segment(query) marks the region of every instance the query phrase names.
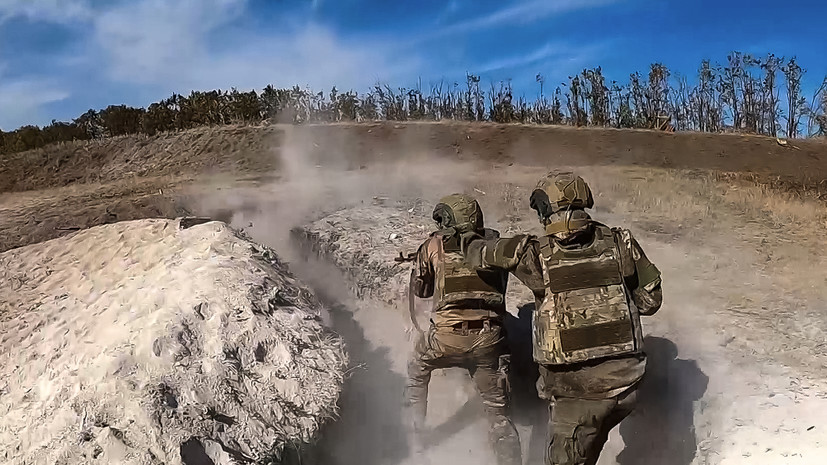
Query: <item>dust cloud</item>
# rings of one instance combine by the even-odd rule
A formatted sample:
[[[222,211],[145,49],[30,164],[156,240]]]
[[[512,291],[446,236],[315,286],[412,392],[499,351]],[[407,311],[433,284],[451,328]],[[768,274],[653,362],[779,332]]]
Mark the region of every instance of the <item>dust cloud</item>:
[[[318,464],[377,464],[423,463],[424,457],[412,457],[409,447],[410,428],[403,416],[402,406],[407,358],[412,346],[412,337],[405,333],[403,314],[390,306],[369,300],[355,298],[341,271],[327,263],[304,256],[291,237],[291,230],[344,208],[401,201],[422,204],[427,212],[438,198],[452,192],[470,191],[481,166],[471,162],[436,157],[413,140],[399,140],[394,154],[353,153],[359,142],[339,135],[336,140],[321,140],[311,129],[286,127],[282,144],[272,150],[280,168],[273,181],[265,184],[241,185],[199,194],[196,210],[205,215],[221,216],[235,227],[242,228],[256,241],[272,247],[288,262],[292,271],[313,288],[327,306],[326,322],[344,338],[353,369],[342,392],[340,418],[328,426],[309,461]],[[457,369],[434,374],[429,405],[429,421],[436,421],[432,459],[451,460],[455,463],[493,464],[493,456],[487,443],[487,426],[482,409],[466,373]],[[319,150],[320,147],[341,147],[337,150]],[[440,412],[446,416],[440,424]],[[468,447],[478,450],[469,454]]]
[[[827,440],[817,421],[827,410],[820,385],[779,361],[771,345],[787,339],[768,336],[752,308],[777,309],[779,291],[773,279],[755,272],[762,258],[735,237],[746,222],[719,199],[713,179],[682,176],[674,171],[625,166],[591,166],[578,168],[592,185],[597,203],[593,213],[599,221],[631,228],[649,255],[664,273],[665,304],[658,314],[644,320],[650,361],[636,412],[612,431],[599,465],[672,463],[678,465],[759,463],[801,465],[820,463]],[[257,241],[273,247],[289,262],[291,269],[328,303],[327,322],[344,337],[353,365],[341,399],[340,419],[327,427],[311,464],[425,464],[425,458],[411,456],[402,408],[406,360],[412,346],[403,313],[391,304],[355,298],[343,273],[329,264],[308,259],[291,239],[291,231],[342,209],[380,204],[408,207],[418,204],[424,217],[438,198],[454,191],[476,195],[484,210],[487,225],[508,234],[519,231],[538,232],[538,226],[526,203],[530,188],[550,166],[497,163],[474,154],[436,155],[428,141],[395,134],[382,144],[364,142],[356,131],[331,130],[317,131],[311,126],[285,128],[286,136],[272,149],[280,167],[270,182],[238,182],[232,187],[199,194],[197,212],[210,215],[223,212],[235,227],[243,228]],[[434,463],[479,464],[493,463],[481,405],[466,374],[456,369],[433,374],[428,417],[435,437],[428,454]],[[537,373],[525,341],[531,309],[530,295],[509,300],[508,328],[513,337],[514,419],[521,436],[525,463],[540,463],[546,443],[546,406],[537,399],[533,383]],[[823,301],[813,300],[814,308],[823,308]],[[755,235],[755,223],[750,223],[749,233]],[[510,288],[522,288],[513,279]]]

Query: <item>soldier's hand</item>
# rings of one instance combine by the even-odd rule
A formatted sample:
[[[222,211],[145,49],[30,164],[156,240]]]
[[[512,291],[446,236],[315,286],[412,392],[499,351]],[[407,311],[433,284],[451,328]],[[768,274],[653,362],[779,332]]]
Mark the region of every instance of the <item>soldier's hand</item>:
[[[459,239],[460,250],[462,255],[466,255],[469,247],[471,243],[475,240],[482,239],[480,235],[475,232],[467,232],[460,234]]]

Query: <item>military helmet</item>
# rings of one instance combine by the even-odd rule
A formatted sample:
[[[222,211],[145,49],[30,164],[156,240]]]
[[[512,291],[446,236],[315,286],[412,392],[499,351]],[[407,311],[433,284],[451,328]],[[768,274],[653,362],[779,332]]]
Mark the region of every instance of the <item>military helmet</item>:
[[[579,229],[586,224],[588,215],[582,214],[573,215],[573,211],[580,211],[593,207],[594,202],[591,190],[583,178],[569,171],[552,171],[539,181],[530,198],[530,205],[538,214],[540,220],[546,227],[548,233],[552,234]]]
[[[473,197],[463,194],[455,193],[444,197],[439,201],[434,209],[432,216],[434,220],[441,229],[445,229],[452,228],[459,232],[481,231],[484,226],[482,211],[478,203]]]

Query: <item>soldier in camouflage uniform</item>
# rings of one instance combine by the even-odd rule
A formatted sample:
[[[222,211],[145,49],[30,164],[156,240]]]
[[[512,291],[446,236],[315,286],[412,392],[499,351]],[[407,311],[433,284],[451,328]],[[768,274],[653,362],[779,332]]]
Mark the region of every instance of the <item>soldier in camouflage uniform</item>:
[[[417,447],[422,447],[421,436],[426,414],[428,386],[433,370],[454,367],[466,368],[474,382],[482,399],[491,423],[489,437],[500,465],[521,465],[521,452],[517,430],[507,414],[508,403],[504,365],[507,360],[503,323],[508,272],[501,270],[474,270],[463,261],[459,242],[460,234],[472,232],[488,239],[498,238],[499,232],[483,228],[483,216],[477,201],[470,196],[454,194],[440,200],[432,215],[440,229],[430,235],[417,251],[411,278],[411,291],[419,298],[433,297],[434,303],[430,326],[420,337],[408,366],[408,379],[406,389],[407,405],[414,424]]]
[[[540,181],[531,197],[531,207],[536,210],[547,234],[540,237],[524,235],[511,238],[486,239],[472,233],[463,234],[460,242],[466,262],[480,270],[497,269],[510,271],[533,291],[536,299],[536,309],[533,315],[533,342],[534,358],[541,368],[537,385],[540,396],[550,401],[549,443],[546,454],[546,463],[556,465],[595,464],[612,428],[630,413],[633,407],[636,387],[644,374],[646,361],[639,315],[652,315],[659,309],[662,301],[660,272],[647,258],[629,230],[608,227],[590,218],[584,210],[593,206],[592,193],[583,179],[570,172],[552,172]]]

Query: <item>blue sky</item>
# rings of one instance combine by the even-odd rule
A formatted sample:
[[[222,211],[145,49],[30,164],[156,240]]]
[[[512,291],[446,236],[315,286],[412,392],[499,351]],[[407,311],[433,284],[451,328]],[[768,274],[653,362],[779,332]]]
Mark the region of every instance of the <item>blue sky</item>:
[[[730,50],[797,57],[807,72],[807,89],[811,92],[827,73],[827,2],[819,0],[773,1],[583,0],[445,0],[441,1],[341,0],[0,0],[0,129],[9,130],[24,124],[48,124],[52,119],[69,120],[88,109],[123,103],[143,107],[174,92],[219,88],[259,89],[270,83],[278,86],[307,85],[327,92],[332,85],[364,91],[378,80],[396,86],[413,86],[420,77],[424,85],[441,80],[463,82],[466,71],[481,75],[484,84],[510,78],[518,91],[531,98],[539,92],[533,76],[543,73],[550,88],[584,67],[602,66],[608,78],[625,82],[632,71],[645,71],[649,63],[659,60],[678,73],[692,76],[703,57],[722,62]]]

